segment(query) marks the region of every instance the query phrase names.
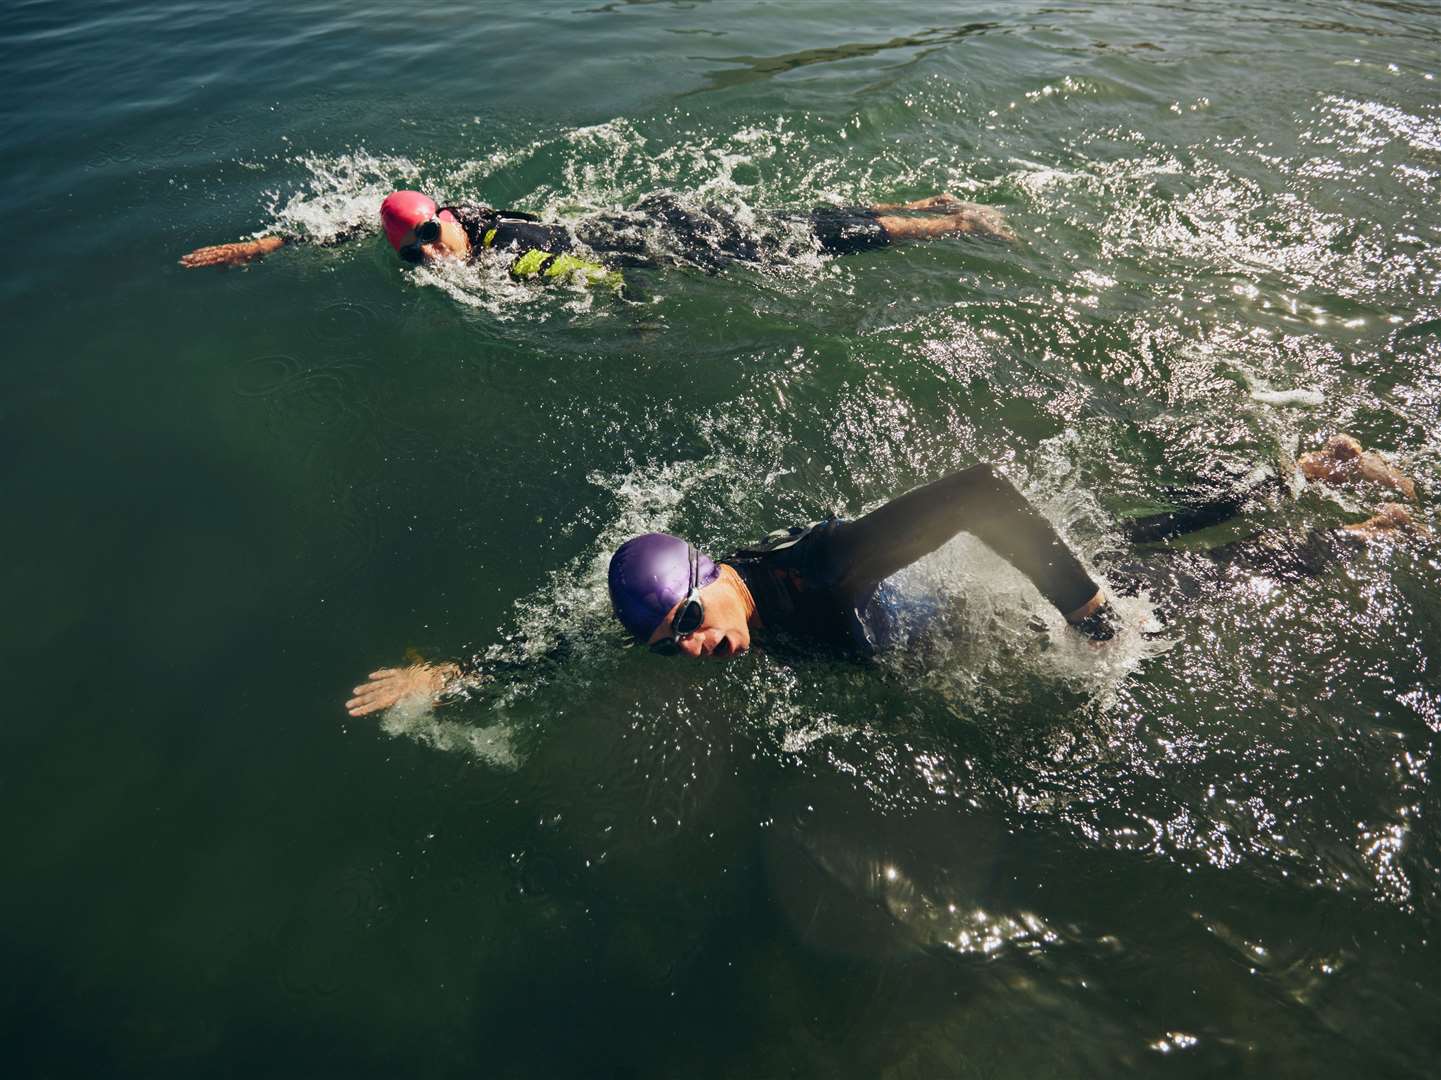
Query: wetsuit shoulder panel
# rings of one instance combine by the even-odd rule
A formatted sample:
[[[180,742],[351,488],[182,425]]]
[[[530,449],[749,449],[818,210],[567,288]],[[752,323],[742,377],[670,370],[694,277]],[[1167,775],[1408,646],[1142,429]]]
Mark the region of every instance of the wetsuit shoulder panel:
[[[864,583],[858,588],[848,583],[849,569],[839,557],[836,540],[850,524],[834,517],[812,525],[781,530],[723,560],[737,570],[753,596],[761,622],[767,627],[847,651],[868,654],[874,652],[878,644],[864,623],[864,613],[876,589],[875,583]]]
[[[542,224],[531,215],[469,204],[442,207],[451,212],[466,231],[474,254],[486,249],[525,251],[536,250],[551,254],[569,251],[572,246],[571,234],[564,226]]]

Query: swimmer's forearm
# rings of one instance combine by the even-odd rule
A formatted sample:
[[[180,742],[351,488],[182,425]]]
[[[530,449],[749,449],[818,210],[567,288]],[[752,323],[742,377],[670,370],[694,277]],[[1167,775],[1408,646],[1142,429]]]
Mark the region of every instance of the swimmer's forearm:
[[[203,247],[186,254],[178,261],[181,266],[187,268],[196,268],[210,266],[220,266],[241,265],[274,252],[286,244],[286,239],[278,235],[269,235],[251,240]]]
[[[1358,468],[1361,479],[1394,490],[1408,500],[1414,501],[1416,496],[1415,481],[1393,466],[1378,454],[1372,451],[1366,451],[1360,456]]]
[[[435,690],[434,697],[436,704],[443,704],[465,698],[494,680],[494,674],[484,669],[482,661],[477,658],[457,663],[449,662],[439,666],[439,670],[443,673],[443,679]]]
[[[1078,609],[1064,614],[1067,622],[1074,624],[1080,624],[1095,614],[1105,606],[1106,602],[1103,590],[1097,589],[1093,597]]]

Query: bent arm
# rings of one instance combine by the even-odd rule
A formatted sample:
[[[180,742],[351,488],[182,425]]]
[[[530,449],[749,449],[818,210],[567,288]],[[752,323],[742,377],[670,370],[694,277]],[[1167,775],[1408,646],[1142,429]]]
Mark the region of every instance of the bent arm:
[[[1048,521],[993,467],[983,463],[908,492],[843,528],[836,535],[837,552],[850,566],[848,577],[851,583],[880,581],[942,546],[959,532],[971,532],[1023,573],[1055,608],[1076,622],[1099,604],[1100,590]]]

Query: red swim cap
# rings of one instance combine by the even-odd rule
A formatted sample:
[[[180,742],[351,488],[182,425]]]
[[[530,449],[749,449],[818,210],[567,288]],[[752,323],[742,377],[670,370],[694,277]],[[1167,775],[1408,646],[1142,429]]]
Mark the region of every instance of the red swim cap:
[[[404,237],[419,224],[435,216],[438,208],[434,200],[421,192],[405,190],[393,192],[385,198],[380,207],[380,214],[387,240],[394,249],[399,250]],[[442,220],[451,221],[456,220],[448,210],[440,214]]]

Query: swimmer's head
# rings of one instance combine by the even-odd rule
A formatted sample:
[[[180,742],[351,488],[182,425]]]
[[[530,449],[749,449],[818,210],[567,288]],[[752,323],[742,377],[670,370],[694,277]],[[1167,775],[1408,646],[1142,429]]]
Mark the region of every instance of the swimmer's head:
[[[457,221],[448,210],[440,210],[434,200],[420,191],[395,191],[387,196],[380,206],[381,220],[388,242],[406,261],[419,262],[426,253],[423,249],[441,240],[439,223]]]
[[[629,540],[614,553],[609,565],[609,590],[615,615],[637,641],[645,643],[660,625],[666,614],[687,596],[693,586],[704,587],[716,579],[719,571],[714,562],[683,539],[665,533],[653,532]]]
[[[662,533],[649,533],[626,542],[612,557],[609,569],[609,587],[614,613],[635,641],[659,652],[698,656],[735,657],[749,649],[750,641],[748,594],[733,568],[720,566],[681,538]]]

